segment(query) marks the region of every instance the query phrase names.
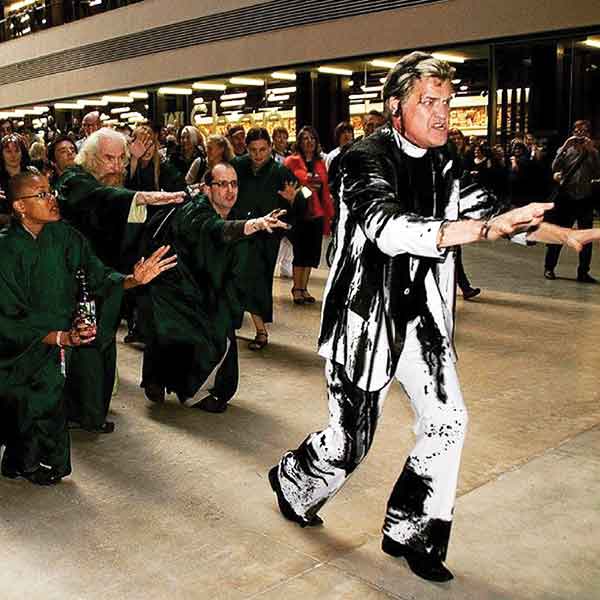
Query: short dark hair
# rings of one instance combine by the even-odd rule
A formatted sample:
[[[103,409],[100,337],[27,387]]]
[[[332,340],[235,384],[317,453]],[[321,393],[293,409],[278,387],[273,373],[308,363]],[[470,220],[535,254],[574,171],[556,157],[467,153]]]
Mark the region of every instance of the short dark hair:
[[[334,131],[334,138],[336,145],[339,145],[339,141],[342,134],[348,132],[353,134],[354,130],[353,126],[348,122],[340,122],[336,127]]]
[[[260,127],[252,127],[247,133],[245,141],[247,146],[254,141],[265,140],[271,146],[271,138],[266,128]]]
[[[283,126],[278,126],[274,128],[272,132],[272,137],[279,133],[283,133],[288,137],[289,137],[289,133],[287,128]]]
[[[12,205],[14,201],[18,198],[24,188],[32,179],[44,176],[38,169],[32,166],[28,166],[21,172],[9,179],[7,189],[7,198],[9,205]]]
[[[51,162],[55,162],[55,154],[56,148],[59,143],[65,142],[70,142],[77,153],[77,146],[73,139],[69,136],[65,134],[61,134],[51,141],[48,146],[48,160]]]
[[[231,137],[240,131],[245,132],[243,125],[239,124],[235,124],[237,125],[232,125],[228,127],[227,132],[227,136]]]

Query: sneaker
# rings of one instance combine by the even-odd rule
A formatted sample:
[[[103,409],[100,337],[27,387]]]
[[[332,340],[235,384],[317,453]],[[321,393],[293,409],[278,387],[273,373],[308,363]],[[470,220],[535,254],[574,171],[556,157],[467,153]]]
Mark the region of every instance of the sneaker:
[[[544,277],[549,280],[555,280],[556,278],[556,276],[553,270],[549,269],[546,269],[544,272]]]

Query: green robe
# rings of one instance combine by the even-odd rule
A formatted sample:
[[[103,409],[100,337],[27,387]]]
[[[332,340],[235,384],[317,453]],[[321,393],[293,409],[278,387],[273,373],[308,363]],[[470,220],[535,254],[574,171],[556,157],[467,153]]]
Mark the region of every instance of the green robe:
[[[55,187],[62,216],[88,239],[94,252],[103,263],[116,270],[130,271],[132,266],[125,260],[124,243],[129,213],[135,191],[103,185],[90,173],[77,165],[66,170],[59,179]],[[113,319],[111,312],[106,320],[103,314],[103,308],[100,302],[97,313],[104,334],[94,345],[81,350],[73,360],[71,382],[68,391],[69,418],[87,428],[93,429],[102,426],[106,419],[113,390],[116,371],[116,334],[120,319]]]
[[[90,242],[97,256],[107,265],[115,269],[122,269],[121,256],[123,239],[131,204],[136,191],[102,185],[95,177],[80,166],[75,166],[67,169],[57,181],[55,188],[58,193],[59,205],[63,218],[82,233]]]
[[[43,343],[42,339],[51,331],[71,329],[78,291],[75,273],[78,268],[83,268],[87,275],[91,293],[102,302],[103,314],[98,337],[100,341],[104,338],[103,323],[118,317],[123,277],[104,266],[92,252],[89,244],[82,235],[64,222],[46,224],[36,240],[18,223],[14,222],[0,231],[0,328],[0,420],[4,426],[5,458],[20,471],[33,471],[42,463],[53,466],[61,477],[70,473],[69,435],[66,426],[65,385],[69,380],[72,362],[80,349],[65,348],[66,380],[61,371],[60,349]]]
[[[240,327],[243,313],[242,295],[247,286],[245,282],[246,275],[247,241],[241,239],[243,226],[224,220],[216,213],[206,197],[198,195],[179,207],[169,223],[165,241],[171,244],[178,257],[178,267],[164,273],[143,289],[138,300],[140,311],[139,326],[146,342],[142,387],[151,383],[161,385],[178,394],[181,399],[192,398],[224,356],[229,342],[231,353],[235,353],[234,329]],[[237,386],[237,355],[231,354],[230,373],[223,379],[220,397],[229,399]]]
[[[239,188],[237,201],[232,213],[236,219],[246,219],[260,217],[276,209],[285,209],[289,212],[283,220],[293,225],[296,219],[296,214],[302,214],[304,209],[304,200],[300,193],[292,206],[278,194],[288,182],[297,183],[296,179],[290,171],[271,158],[255,173],[252,167],[252,161],[248,155],[233,158],[232,164],[238,176]],[[248,268],[252,285],[245,293],[244,309],[251,313],[261,316],[265,322],[271,322],[273,309],[272,295],[273,277],[282,233],[261,232],[252,236],[252,249],[249,255]]]

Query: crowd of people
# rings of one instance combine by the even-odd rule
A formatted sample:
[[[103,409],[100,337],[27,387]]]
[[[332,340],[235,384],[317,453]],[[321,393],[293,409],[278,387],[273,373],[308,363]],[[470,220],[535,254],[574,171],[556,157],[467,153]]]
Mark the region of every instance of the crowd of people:
[[[226,135],[204,135],[190,124],[174,132],[145,122],[128,131],[102,127],[98,112],[85,115],[78,135],[60,133],[51,121],[43,135],[16,129],[11,121],[0,122],[0,253],[0,444],[4,446],[2,475],[53,486],[71,472],[69,428],[110,434],[115,426],[107,418],[117,374],[117,329],[123,317],[129,326],[125,341],[144,343],[141,385],[148,400],[160,404],[170,392],[184,405],[213,413],[224,412],[238,387],[237,331],[247,311],[257,331],[248,348],[259,353],[269,342],[268,324],[273,321],[273,279],[277,268],[292,275],[291,301],[299,307],[317,302],[309,287],[312,269],[320,266],[323,237],[332,234],[328,256],[332,266],[324,298],[318,352],[325,358],[330,411],[329,426],[311,435],[270,470],[269,479],[283,516],[305,527],[322,523],[317,511],[336,493],[368,453],[390,382],[395,378],[402,384],[418,417],[417,440],[388,502],[382,548],[386,553],[406,559],[411,569],[426,580],[447,581],[453,576],[444,565],[467,415],[456,374],[452,338],[457,256],[462,245],[509,237],[520,244],[549,243],[545,275],[551,280],[561,244],[583,251],[577,280],[589,283],[590,242],[600,238],[582,207],[593,207],[593,180],[600,176],[600,162],[587,122],[579,121],[550,166],[560,192],[548,204],[547,155],[529,134],[511,144],[509,157],[448,127],[454,69],[445,62],[418,51],[402,59],[388,74],[383,92],[386,114],[373,111],[365,117],[363,138],[355,140],[352,125],[344,121],[335,129],[335,147],[326,155],[314,126],[301,127],[291,147],[287,129],[231,126]],[[468,280],[462,289],[466,298],[475,296]]]

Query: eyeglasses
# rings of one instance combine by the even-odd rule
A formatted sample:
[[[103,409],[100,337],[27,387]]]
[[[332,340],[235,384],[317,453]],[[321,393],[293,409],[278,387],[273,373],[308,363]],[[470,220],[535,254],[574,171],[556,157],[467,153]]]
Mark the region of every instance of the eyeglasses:
[[[28,195],[15,198],[14,200],[20,200],[33,198],[38,200],[43,201],[47,200],[51,198],[56,198],[56,191],[42,191],[35,194]]]
[[[236,180],[226,181],[228,180],[223,180],[219,181],[213,181],[210,186],[217,186],[224,190],[230,187],[234,190],[238,188],[238,181]]]

